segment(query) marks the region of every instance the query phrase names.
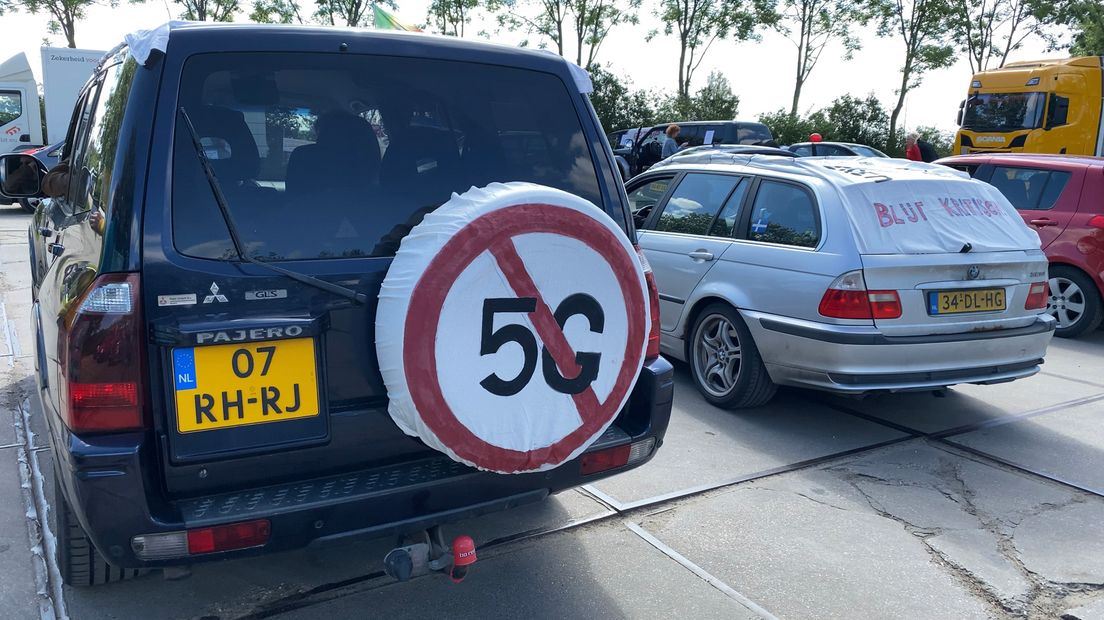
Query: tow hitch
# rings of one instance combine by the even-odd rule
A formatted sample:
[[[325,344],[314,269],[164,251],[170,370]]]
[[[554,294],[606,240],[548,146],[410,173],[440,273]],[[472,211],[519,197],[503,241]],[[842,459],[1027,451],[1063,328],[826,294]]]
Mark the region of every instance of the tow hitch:
[[[475,563],[477,559],[474,542],[470,536],[460,535],[453,539],[451,548],[445,544],[443,531],[439,525],[411,537],[422,541],[392,549],[384,558],[384,568],[387,575],[399,581],[406,581],[413,577],[424,575],[431,571],[446,573],[455,584],[461,582],[466,575],[469,566]]]

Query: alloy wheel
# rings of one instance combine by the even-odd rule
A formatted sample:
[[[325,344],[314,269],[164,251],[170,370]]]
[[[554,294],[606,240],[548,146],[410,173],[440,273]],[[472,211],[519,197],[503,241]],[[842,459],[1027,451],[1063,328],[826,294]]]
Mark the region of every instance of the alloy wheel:
[[[1063,277],[1051,277],[1048,282],[1049,287],[1048,312],[1055,317],[1060,328],[1069,328],[1076,324],[1084,315],[1087,305],[1084,292],[1074,281]]]
[[[716,314],[708,317],[700,324],[693,347],[693,362],[699,382],[706,391],[717,397],[726,397],[735,386],[739,377],[742,359],[741,347],[737,330],[726,317]]]

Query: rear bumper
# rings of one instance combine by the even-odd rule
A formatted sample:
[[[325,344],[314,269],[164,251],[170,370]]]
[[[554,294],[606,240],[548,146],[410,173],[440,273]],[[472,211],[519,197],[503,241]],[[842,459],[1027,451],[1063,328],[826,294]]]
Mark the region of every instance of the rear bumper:
[[[433,525],[451,522],[539,501],[546,496],[640,466],[650,460],[662,442],[669,421],[673,392],[673,369],[666,360],[659,358],[647,362],[628,404],[613,425],[587,452],[655,438],[655,446],[646,457],[632,465],[587,476],[580,475],[580,457],[550,471],[517,475],[503,475],[473,470],[443,456],[337,475],[173,501],[163,499],[156,477],[158,457],[144,433],[85,439],[72,435],[61,424],[52,424],[58,478],[79,522],[108,562],[122,567],[152,567],[192,563],[299,548],[317,541],[353,535],[380,536],[417,531]],[[271,538],[264,547],[162,560],[139,559],[130,545],[133,536],[181,530],[267,517],[271,523]]]
[[[1029,376],[1037,373],[1054,330],[1054,321],[1048,316],[1039,316],[1034,323],[1020,328],[968,333],[909,337],[887,337],[874,328],[841,326],[797,320],[745,311],[744,317],[771,377],[776,383],[846,393],[933,389],[961,383],[999,383]]]

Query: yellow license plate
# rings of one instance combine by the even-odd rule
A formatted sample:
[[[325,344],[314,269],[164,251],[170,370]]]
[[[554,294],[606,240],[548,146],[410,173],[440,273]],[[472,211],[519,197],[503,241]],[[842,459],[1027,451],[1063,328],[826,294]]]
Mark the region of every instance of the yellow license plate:
[[[956,291],[937,291],[929,292],[929,314],[935,315],[982,312],[1002,311],[1006,309],[1005,289],[996,288],[992,289],[960,290]]]
[[[318,416],[319,412],[315,349],[313,338],[294,339],[173,349],[173,371],[178,431],[188,433]]]

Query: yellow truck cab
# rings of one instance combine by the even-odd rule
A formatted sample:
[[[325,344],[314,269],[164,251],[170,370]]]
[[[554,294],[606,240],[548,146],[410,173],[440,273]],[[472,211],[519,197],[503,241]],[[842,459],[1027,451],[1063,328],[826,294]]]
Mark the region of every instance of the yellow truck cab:
[[[957,154],[976,152],[1015,152],[1096,155],[1104,156],[1104,80],[1102,76],[1104,57],[1091,56],[1056,60],[1029,61],[1009,63],[1000,69],[979,72],[973,76],[967,98],[959,105],[958,120],[959,127],[953,151]]]

